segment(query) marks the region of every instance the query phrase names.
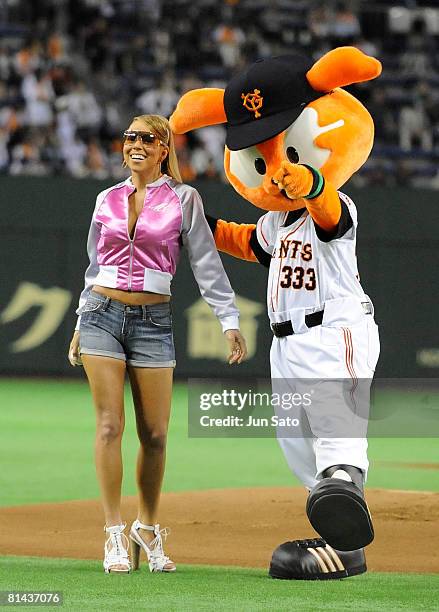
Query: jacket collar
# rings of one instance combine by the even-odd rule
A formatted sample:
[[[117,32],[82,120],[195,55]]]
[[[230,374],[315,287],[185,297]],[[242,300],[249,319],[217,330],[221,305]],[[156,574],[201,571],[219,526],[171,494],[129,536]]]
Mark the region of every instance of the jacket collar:
[[[162,185],[170,179],[171,177],[165,174],[161,175],[156,181],[147,184],[147,188],[154,187],[158,187]],[[130,175],[124,182],[127,186],[133,187],[133,184]]]

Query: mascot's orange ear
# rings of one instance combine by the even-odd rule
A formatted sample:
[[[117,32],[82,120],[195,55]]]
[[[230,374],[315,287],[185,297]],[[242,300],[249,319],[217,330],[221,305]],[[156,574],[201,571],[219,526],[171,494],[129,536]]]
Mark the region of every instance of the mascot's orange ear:
[[[181,134],[194,129],[207,126],[226,122],[227,120],[223,105],[224,89],[208,88],[192,90],[183,95],[170,119],[171,128],[174,133]]]
[[[376,59],[366,55],[357,48],[345,46],[337,48],[328,52],[314,64],[312,68],[307,72],[306,76],[309,83],[314,90],[328,92],[337,87],[342,87],[351,84],[370,80],[375,78],[381,74],[382,67],[380,62]]]

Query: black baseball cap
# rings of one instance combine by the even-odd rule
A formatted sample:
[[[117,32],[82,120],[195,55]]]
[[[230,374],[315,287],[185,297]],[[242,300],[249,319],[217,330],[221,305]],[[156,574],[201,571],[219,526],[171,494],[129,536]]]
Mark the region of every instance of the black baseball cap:
[[[226,131],[226,145],[231,150],[240,150],[272,138],[284,130],[297,118],[308,103],[326,94],[326,92],[316,92],[306,80],[306,74],[313,65],[313,61],[299,54],[287,54],[258,60],[248,68],[231,79],[225,90],[224,97],[224,107],[227,118]]]

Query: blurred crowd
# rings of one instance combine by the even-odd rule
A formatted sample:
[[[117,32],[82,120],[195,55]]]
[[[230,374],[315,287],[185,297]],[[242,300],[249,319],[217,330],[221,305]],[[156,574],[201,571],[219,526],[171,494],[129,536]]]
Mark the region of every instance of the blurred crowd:
[[[127,176],[121,165],[122,132],[134,115],[153,112],[169,116],[183,92],[196,87],[223,87],[234,73],[260,57],[300,50],[316,59],[334,46],[350,44],[382,60],[383,74],[377,81],[347,88],[368,107],[377,125],[374,152],[354,180],[359,184],[404,185],[439,188],[439,7],[437,1],[402,0],[397,4],[384,0],[317,1],[311,0],[71,0],[0,0],[0,172],[16,175],[70,175],[75,177],[120,178]],[[202,177],[223,178],[224,127],[212,126],[177,138],[177,150],[183,178],[187,181]]]

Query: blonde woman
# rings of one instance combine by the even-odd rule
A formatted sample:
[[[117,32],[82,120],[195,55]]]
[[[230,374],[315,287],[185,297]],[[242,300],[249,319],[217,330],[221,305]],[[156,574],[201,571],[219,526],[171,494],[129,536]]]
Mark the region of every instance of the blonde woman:
[[[181,182],[171,129],[167,120],[159,115],[143,115],[134,118],[124,134],[123,164],[129,168],[131,175],[127,180],[107,189],[98,195],[88,239],[89,266],[85,274],[85,287],[79,299],[78,322],[70,345],[69,358],[72,365],[83,364],[90,386],[96,411],[97,423],[95,453],[97,475],[101,492],[107,535],[104,563],[105,572],[129,573],[132,567],[138,569],[141,549],[146,553],[151,571],[173,572],[177,567],[163,551],[163,532],[158,523],[158,509],[165,464],[166,442],[171,403],[173,370],[175,362],[170,301],[170,284],[176,269],[182,244],[187,247],[190,263],[201,293],[218,318],[229,344],[229,363],[240,363],[247,355],[245,340],[240,333],[235,297],[218,255],[212,235],[204,215],[201,198],[195,189]],[[130,530],[132,561],[129,556],[120,507],[122,475],[121,443],[124,426],[124,383],[126,370],[130,380],[140,445],[137,462],[138,516]]]

